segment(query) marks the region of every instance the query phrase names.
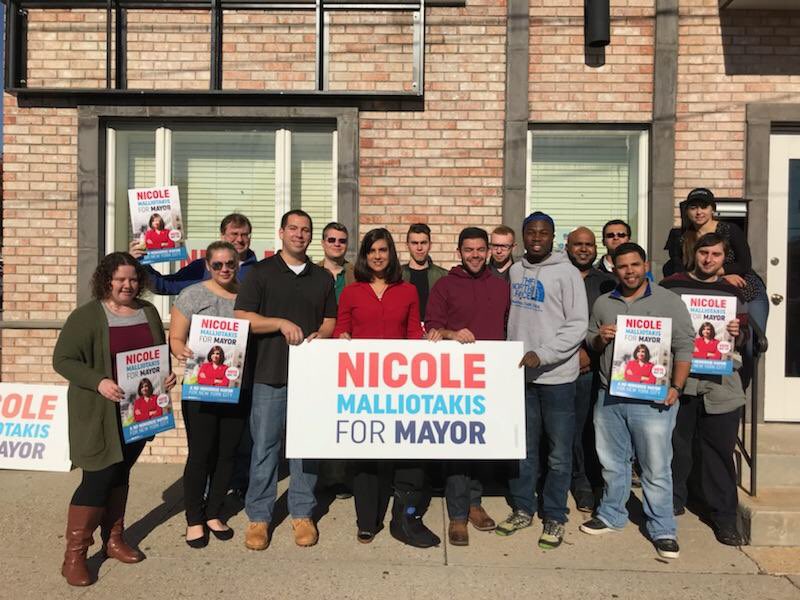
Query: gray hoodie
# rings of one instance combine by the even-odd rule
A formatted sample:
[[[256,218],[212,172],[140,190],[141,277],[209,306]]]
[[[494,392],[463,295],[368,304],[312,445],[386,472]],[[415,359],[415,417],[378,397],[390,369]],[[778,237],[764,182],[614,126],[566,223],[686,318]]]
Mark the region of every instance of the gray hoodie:
[[[535,369],[526,369],[526,381],[550,385],[568,383],[576,380],[579,373],[579,358],[577,352],[586,334],[588,308],[584,282],[579,272],[562,252],[554,252],[540,263],[530,263],[525,256],[509,268],[511,291],[511,304],[508,323],[508,340],[523,341],[525,352],[534,351],[540,359],[541,365]]]

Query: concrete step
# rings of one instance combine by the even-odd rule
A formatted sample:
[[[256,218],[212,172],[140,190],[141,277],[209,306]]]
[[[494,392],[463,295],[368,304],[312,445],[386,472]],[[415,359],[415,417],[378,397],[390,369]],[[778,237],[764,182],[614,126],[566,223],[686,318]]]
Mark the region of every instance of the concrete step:
[[[800,487],[800,424],[772,423],[763,423],[758,426],[757,484],[759,488],[788,487]],[[749,478],[746,465],[742,465],[743,481],[748,481],[744,477]],[[745,432],[747,445],[749,445],[749,424]]]
[[[752,497],[740,492],[739,505],[739,514],[741,522],[741,531],[752,546],[800,546],[800,486],[763,487],[759,483],[758,496]],[[761,473],[759,465],[759,480]]]

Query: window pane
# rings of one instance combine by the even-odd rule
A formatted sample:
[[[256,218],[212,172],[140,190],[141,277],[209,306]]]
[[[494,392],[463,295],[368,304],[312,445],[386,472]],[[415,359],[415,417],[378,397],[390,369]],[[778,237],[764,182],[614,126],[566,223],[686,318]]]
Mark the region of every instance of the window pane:
[[[623,219],[631,225],[635,241],[638,216],[639,192],[639,132],[559,132],[548,131],[532,133],[532,156],[529,187],[529,211],[540,210],[551,215],[556,222],[556,247],[562,248],[569,232],[577,226],[587,226],[595,232],[598,244],[598,253],[602,256],[601,234],[603,224],[612,219]]]
[[[115,191],[115,212],[114,249],[120,251],[127,251],[132,234],[127,191],[131,188],[155,186],[155,130],[145,131],[138,131],[116,130]]]
[[[233,212],[240,212],[249,218],[253,226],[252,248],[259,258],[264,257],[264,251],[275,249],[275,182],[276,168],[274,131],[174,131],[172,137],[173,156],[172,165],[172,182],[179,187],[189,250],[202,250],[212,241],[219,239],[219,225],[224,216]]]
[[[302,209],[311,215],[314,226],[314,238],[308,252],[314,260],[322,260],[322,250],[317,242],[325,225],[336,219],[333,167],[333,137],[331,132],[294,131],[291,136],[291,207]]]

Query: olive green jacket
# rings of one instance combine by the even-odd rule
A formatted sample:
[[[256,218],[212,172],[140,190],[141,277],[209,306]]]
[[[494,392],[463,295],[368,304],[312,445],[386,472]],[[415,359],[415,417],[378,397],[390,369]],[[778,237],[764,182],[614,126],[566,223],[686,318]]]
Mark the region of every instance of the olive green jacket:
[[[434,285],[440,278],[445,276],[448,272],[447,270],[435,264],[429,259],[429,266],[427,274],[428,286],[429,291],[432,290]],[[402,279],[407,282],[411,282],[411,270],[410,265],[406,264],[402,266]]]
[[[95,299],[73,310],[61,331],[53,353],[53,369],[69,382],[68,397],[70,456],[74,465],[90,471],[100,470],[123,460],[122,453],[122,442],[118,426],[119,416],[119,404],[105,398],[98,393],[97,388],[102,379],[113,377],[109,340],[109,330],[107,317],[101,303]],[[154,345],[165,344],[165,335],[160,316],[154,306],[146,301],[140,300],[151,329]]]

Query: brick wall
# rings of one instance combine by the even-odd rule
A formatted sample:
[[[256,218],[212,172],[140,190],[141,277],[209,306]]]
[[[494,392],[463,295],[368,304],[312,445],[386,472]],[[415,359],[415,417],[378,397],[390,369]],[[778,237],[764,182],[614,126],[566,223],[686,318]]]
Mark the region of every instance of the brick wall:
[[[458,232],[466,225],[492,227],[500,223],[502,196],[506,21],[506,2],[483,0],[469,2],[466,8],[429,9],[427,17],[424,112],[361,112],[360,129],[360,226],[362,233],[376,226],[387,226],[398,241],[402,256],[407,259],[404,242],[408,224],[418,221],[428,222],[432,230],[434,261],[451,266],[457,259],[455,252]]]
[[[611,0],[611,45],[587,57],[584,46],[583,0],[530,0],[530,45],[529,88],[530,117],[531,121],[578,122],[623,122],[648,123],[652,117],[655,0]]]
[[[800,13],[783,11],[726,11],[721,16],[716,0],[681,0],[680,8],[675,184],[676,202],[684,198],[694,186],[710,187],[717,196],[743,196],[744,190],[746,104],[752,102],[800,103],[800,40],[796,34],[800,25]]]

